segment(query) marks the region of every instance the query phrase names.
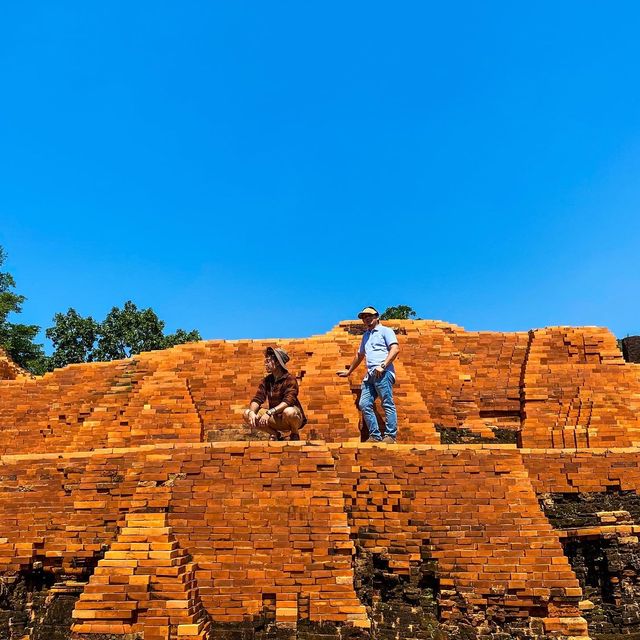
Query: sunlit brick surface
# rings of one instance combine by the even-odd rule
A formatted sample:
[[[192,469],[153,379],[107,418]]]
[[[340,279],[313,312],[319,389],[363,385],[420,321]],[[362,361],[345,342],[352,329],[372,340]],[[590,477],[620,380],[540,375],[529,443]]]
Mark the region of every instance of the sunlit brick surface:
[[[241,424],[241,415],[263,374],[263,353],[266,346],[278,344],[291,354],[291,371],[299,377],[300,395],[309,419],[307,434],[331,443],[360,440],[360,422],[356,401],[362,370],[355,372],[349,382],[334,375],[349,363],[359,345],[358,324],[344,322],[327,334],[299,340],[213,341],[185,345],[166,351],[145,353],[126,361],[71,366],[35,379],[24,377],[5,381],[0,388],[0,453],[71,451],[110,447],[127,447],[162,441],[201,442],[210,431],[236,430]],[[432,444],[441,442],[435,426],[462,428],[490,441],[496,428],[518,432],[523,446],[545,448],[627,446],[640,442],[640,375],[638,367],[624,362],[611,332],[596,328],[553,328],[520,333],[467,332],[454,325],[429,321],[394,321],[402,351],[397,365],[398,379],[395,391],[399,413],[399,441]],[[0,372],[10,370],[11,364],[0,358]]]
[[[361,324],[345,321],[328,333],[306,339],[210,341],[140,355],[125,361],[70,366],[39,378],[29,377],[0,353],[0,572],[7,577],[40,565],[57,576],[91,576],[74,610],[74,631],[81,636],[144,633],[145,638],[206,638],[216,624],[241,624],[267,614],[274,625],[292,629],[301,621],[347,624],[366,633],[371,626],[370,612],[359,597],[354,567],[359,556],[373,557],[396,576],[409,576],[428,565],[439,588],[438,612],[444,624],[497,607],[511,620],[538,618],[545,634],[584,637],[588,631],[578,608],[582,592],[562,550],[560,538],[539,507],[539,494],[639,490],[640,484],[639,368],[623,361],[610,332],[595,328],[554,328],[517,333],[466,332],[455,325],[429,321],[393,321],[401,346],[395,394],[399,415],[399,445],[363,444],[356,402],[361,370],[348,381],[334,374],[350,363],[360,340]],[[302,442],[256,442],[242,425],[241,415],[263,374],[264,347],[277,344],[288,351],[309,421]],[[441,445],[443,426],[476,439],[472,444]],[[495,444],[498,433],[513,434],[512,444]]]
[[[4,350],[0,347],[0,381],[5,380],[13,380],[19,377],[27,376],[27,373],[15,364],[8,356]]]

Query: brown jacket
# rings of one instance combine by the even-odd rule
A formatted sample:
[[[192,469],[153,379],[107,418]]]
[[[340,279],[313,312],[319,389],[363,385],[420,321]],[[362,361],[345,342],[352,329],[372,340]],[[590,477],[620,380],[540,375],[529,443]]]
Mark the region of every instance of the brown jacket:
[[[298,395],[299,388],[296,378],[288,372],[277,381],[272,373],[262,380],[251,402],[261,405],[268,400],[268,407],[272,408],[283,402],[290,406],[298,407],[303,417],[303,425],[307,420],[299,400]]]

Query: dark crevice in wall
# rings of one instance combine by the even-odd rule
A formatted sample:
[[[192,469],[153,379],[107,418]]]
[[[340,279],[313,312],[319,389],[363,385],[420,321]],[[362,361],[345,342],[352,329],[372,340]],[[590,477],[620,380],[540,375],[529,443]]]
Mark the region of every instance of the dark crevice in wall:
[[[588,623],[591,635],[595,638],[624,638],[628,640],[631,634],[640,634],[640,545],[636,536],[612,535],[608,537],[581,539],[569,539],[564,543],[565,552],[582,586],[585,599],[582,604],[582,613]]]
[[[634,491],[624,491],[613,488],[607,492],[593,493],[551,493],[538,495],[540,504],[550,522],[556,529],[568,530],[570,536],[562,540],[565,553],[583,589],[583,600],[580,605],[581,613],[587,621],[591,638],[599,640],[627,640],[640,639],[640,544],[630,525],[640,522],[640,496]]]
[[[71,636],[72,612],[84,585],[74,579],[59,581],[52,572],[40,569],[19,572],[21,573],[11,576],[3,576],[0,582],[0,639],[13,640],[27,636],[34,640],[68,640]]]
[[[640,363],[640,336],[627,336],[620,341],[622,353],[625,361],[632,363]]]
[[[573,528],[599,526],[605,524],[597,514],[603,512],[627,511],[633,523],[640,523],[640,496],[634,491],[624,491],[612,489],[610,491],[599,493],[547,493],[538,495],[540,505],[553,527],[557,529],[569,529]]]
[[[517,445],[519,440],[519,435],[517,430],[494,427],[490,429],[494,434],[495,438],[490,438],[483,436],[469,429],[462,427],[445,426],[440,424],[436,424],[435,429],[440,435],[441,444],[477,444],[481,443],[496,444],[512,444]]]
[[[355,571],[355,589],[361,601],[367,608],[372,624],[371,634],[377,640],[443,640],[449,637],[440,627],[437,602],[439,593],[439,582],[436,575],[435,562],[425,559],[419,564],[411,568],[409,575],[395,573],[389,566],[390,560],[386,555],[368,552],[360,545],[356,544]]]

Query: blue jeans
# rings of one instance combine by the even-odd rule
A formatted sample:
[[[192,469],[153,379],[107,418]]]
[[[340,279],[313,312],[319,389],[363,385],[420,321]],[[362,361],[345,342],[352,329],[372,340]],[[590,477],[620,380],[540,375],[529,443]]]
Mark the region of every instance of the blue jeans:
[[[361,393],[359,401],[359,408],[363,415],[364,420],[369,432],[369,436],[377,439],[381,439],[381,435],[373,408],[375,399],[379,396],[381,400],[382,407],[385,413],[386,421],[385,435],[395,439],[397,436],[397,413],[393,398],[393,390],[394,378],[389,371],[385,371],[380,378],[376,378],[372,375],[368,380],[363,382],[361,388]]]

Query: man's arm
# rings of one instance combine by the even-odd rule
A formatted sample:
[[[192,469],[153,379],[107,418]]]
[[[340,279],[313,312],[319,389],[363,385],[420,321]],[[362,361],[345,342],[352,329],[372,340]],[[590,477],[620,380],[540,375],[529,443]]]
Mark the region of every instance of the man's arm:
[[[251,426],[255,428],[256,424],[257,412],[262,404],[266,398],[266,391],[264,379],[263,379],[260,384],[253,399],[251,400],[249,408],[249,421]]]
[[[282,412],[289,405],[284,401],[273,407],[268,410],[259,418],[257,418],[257,422],[265,426],[269,423],[269,419],[273,416]]]
[[[383,364],[375,368],[374,372],[377,378],[381,377],[384,372],[389,365],[395,360],[398,355],[400,351],[399,344],[397,343],[392,343],[389,348],[389,352]]]
[[[358,352],[353,359],[348,369],[339,371],[337,373],[338,376],[343,377],[347,377],[357,368],[364,358],[364,353]]]
[[[288,406],[294,406],[296,403],[299,391],[298,381],[293,376],[289,376],[285,382],[286,384],[282,401],[274,408],[274,414],[280,413]]]
[[[388,355],[385,361],[385,368],[391,364],[395,360],[398,355],[400,351],[399,344],[395,343],[390,346]]]
[[[249,413],[248,417],[251,426],[255,428],[256,425],[257,413],[261,405],[254,401],[251,401],[249,408]]]
[[[274,407],[270,408],[259,420],[259,423],[263,425],[267,425],[270,417],[281,413],[289,406],[294,406],[298,395],[299,388],[297,380],[290,376],[286,382],[286,388],[284,393],[283,400]]]

